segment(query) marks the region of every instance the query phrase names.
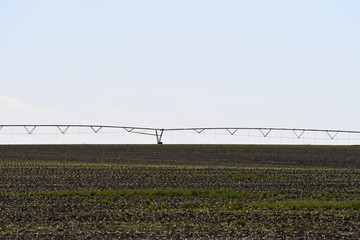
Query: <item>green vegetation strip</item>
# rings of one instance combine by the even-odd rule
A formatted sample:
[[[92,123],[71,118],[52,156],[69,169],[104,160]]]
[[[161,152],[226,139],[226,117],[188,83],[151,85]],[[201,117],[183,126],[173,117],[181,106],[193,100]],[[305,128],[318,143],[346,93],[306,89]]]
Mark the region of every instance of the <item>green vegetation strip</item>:
[[[201,197],[224,198],[240,198],[248,195],[252,193],[246,191],[242,192],[238,192],[231,190],[208,190],[186,189],[146,189],[138,190],[125,189],[121,190],[97,191],[62,191],[42,192],[20,193],[4,193],[0,194],[0,197],[78,197],[108,197],[131,196],[138,196],[149,197],[153,196],[176,197]],[[336,201],[302,200],[288,200],[284,201],[261,201],[242,204],[243,206],[272,209],[282,208],[299,209],[314,209],[318,208],[329,209],[360,209],[360,201],[356,200],[350,201]]]
[[[195,174],[196,177],[201,177],[205,178],[212,177],[223,180],[254,180],[266,178],[264,174]]]
[[[121,190],[95,191],[63,191],[41,192],[19,193],[10,193],[0,194],[0,196],[14,196],[25,197],[42,196],[46,197],[57,196],[71,196],[86,197],[93,196],[106,197],[129,196],[166,196],[170,197],[183,196],[193,196],[221,198],[236,198],[244,196],[244,193],[232,191],[233,190],[207,190],[185,189],[142,189],[138,190],[125,189]]]
[[[318,209],[316,208],[323,209],[360,209],[360,201],[327,201],[305,200],[292,200],[290,201],[268,202],[265,201],[252,203],[248,204],[249,206],[256,207],[272,209],[282,208],[299,209]]]

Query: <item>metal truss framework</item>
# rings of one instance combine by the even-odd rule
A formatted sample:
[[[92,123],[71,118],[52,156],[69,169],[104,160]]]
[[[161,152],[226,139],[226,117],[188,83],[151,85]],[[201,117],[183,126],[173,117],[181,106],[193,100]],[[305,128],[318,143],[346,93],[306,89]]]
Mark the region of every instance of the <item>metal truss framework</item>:
[[[52,127],[57,128],[61,134],[66,134],[69,128],[87,128],[91,129],[95,133],[99,133],[103,129],[120,129],[124,130],[129,133],[140,134],[146,135],[155,136],[158,144],[162,144],[163,133],[168,132],[193,131],[200,134],[208,130],[222,130],[227,132],[232,135],[241,130],[256,130],[260,132],[264,138],[268,137],[271,132],[278,131],[284,131],[293,132],[297,139],[301,139],[301,138],[305,132],[319,132],[326,133],[331,140],[334,140],[339,133],[360,134],[360,131],[339,130],[319,129],[312,129],[280,128],[258,128],[236,127],[197,128],[157,128],[135,127],[108,125],[48,125],[5,125],[0,125],[0,131],[5,128],[23,128],[27,134],[33,134],[37,128]]]

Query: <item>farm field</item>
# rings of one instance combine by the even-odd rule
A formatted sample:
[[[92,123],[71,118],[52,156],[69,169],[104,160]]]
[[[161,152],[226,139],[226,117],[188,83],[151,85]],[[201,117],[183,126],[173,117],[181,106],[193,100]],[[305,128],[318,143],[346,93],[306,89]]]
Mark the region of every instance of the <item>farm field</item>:
[[[206,239],[360,239],[360,146],[287,146],[265,145],[1,145],[0,150],[0,239]]]

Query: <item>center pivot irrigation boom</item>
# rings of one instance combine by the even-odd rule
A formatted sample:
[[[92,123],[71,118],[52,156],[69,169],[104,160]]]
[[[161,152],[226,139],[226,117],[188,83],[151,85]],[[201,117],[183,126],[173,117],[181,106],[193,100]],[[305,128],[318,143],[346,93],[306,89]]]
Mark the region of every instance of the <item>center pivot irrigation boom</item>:
[[[260,132],[263,137],[268,137],[271,132],[280,131],[284,131],[291,132],[295,135],[297,139],[301,138],[305,132],[319,132],[328,134],[329,139],[334,140],[339,133],[360,134],[360,131],[339,130],[319,129],[310,129],[302,128],[304,129],[294,128],[265,128],[231,127],[197,128],[158,128],[136,127],[123,126],[109,125],[76,125],[77,124],[61,125],[54,124],[26,125],[27,124],[21,125],[18,124],[14,125],[4,124],[0,126],[0,131],[5,128],[23,128],[27,134],[33,134],[37,128],[41,128],[50,127],[57,128],[61,134],[66,134],[69,128],[87,128],[91,129],[95,133],[99,133],[103,129],[122,129],[129,133],[140,134],[146,135],[155,136],[158,144],[163,144],[162,140],[164,132],[186,132],[193,131],[199,134],[209,130],[222,130],[226,132],[231,135],[233,135],[239,131],[244,130],[255,130]]]

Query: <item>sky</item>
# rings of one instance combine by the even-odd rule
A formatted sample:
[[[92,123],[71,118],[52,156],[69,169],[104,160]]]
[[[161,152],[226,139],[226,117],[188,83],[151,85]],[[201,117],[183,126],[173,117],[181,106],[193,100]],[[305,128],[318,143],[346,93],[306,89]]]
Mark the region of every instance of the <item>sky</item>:
[[[276,0],[258,0],[250,1],[232,0],[216,1],[210,0],[154,1],[138,0],[131,1],[109,0],[104,1],[84,0],[71,1],[19,0],[0,0],[0,124],[104,124],[149,127],[276,127],[360,130],[360,112],[358,108],[360,101],[360,1],[306,0],[298,1]]]

